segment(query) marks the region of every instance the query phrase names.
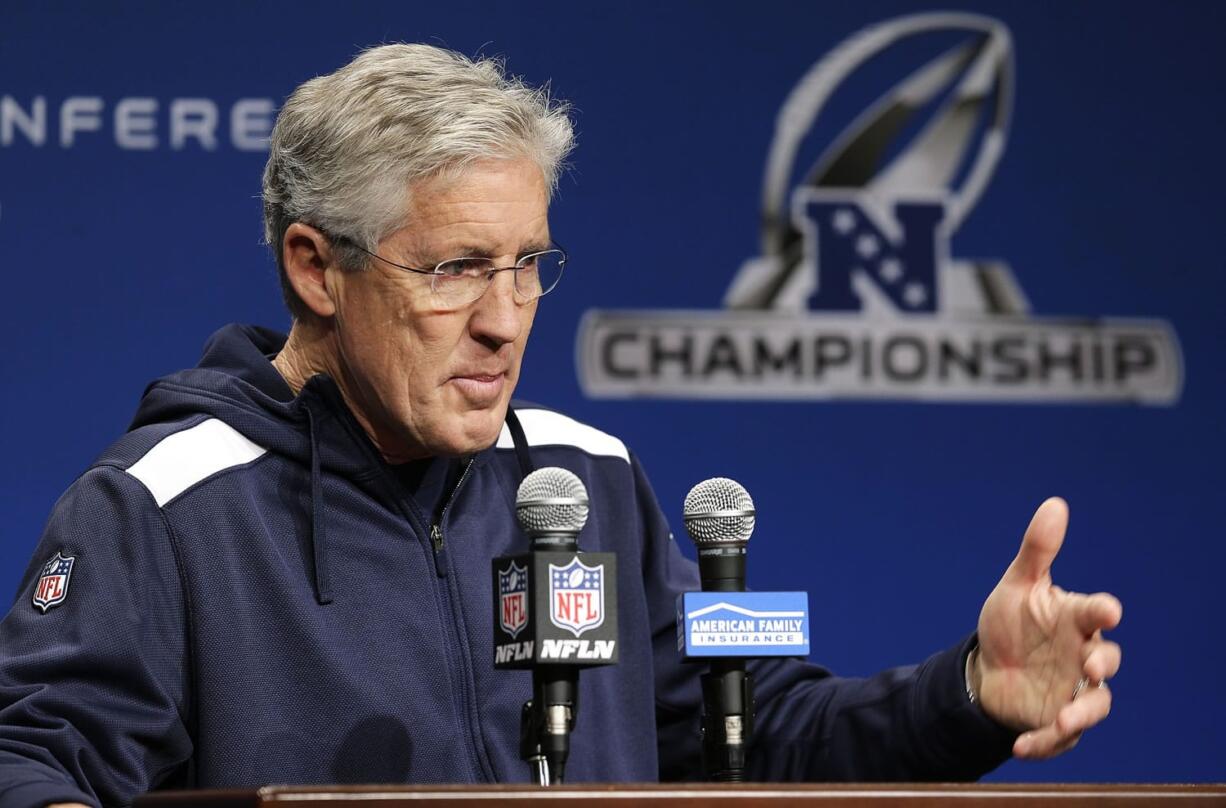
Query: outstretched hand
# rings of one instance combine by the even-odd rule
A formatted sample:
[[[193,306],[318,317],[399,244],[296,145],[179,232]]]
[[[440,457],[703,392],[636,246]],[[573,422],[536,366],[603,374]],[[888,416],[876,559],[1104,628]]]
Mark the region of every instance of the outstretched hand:
[[[1116,627],[1122,617],[1122,606],[1114,596],[1104,593],[1089,595],[1067,592],[1052,584],[1051,565],[1062,544],[1068,523],[1068,506],[1061,498],[1050,498],[1038,508],[1025,534],[1019,552],[985,603],[978,622],[979,648],[971,671],[972,684],[985,711],[997,721],[1021,732],[1012,750],[1018,758],[1044,758],[1060,754],[1075,745],[1082,732],[1103,720],[1110,710],[1111,694],[1105,683],[1118,671],[1121,657],[1120,645],[1102,638],[1101,631]]]

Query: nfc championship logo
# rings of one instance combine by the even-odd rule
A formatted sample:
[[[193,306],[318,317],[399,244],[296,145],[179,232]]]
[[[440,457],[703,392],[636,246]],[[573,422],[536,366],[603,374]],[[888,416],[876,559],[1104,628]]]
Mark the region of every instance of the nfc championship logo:
[[[526,625],[528,620],[527,582],[528,578],[527,568],[512,561],[506,570],[500,570],[498,574],[499,601],[499,620],[501,629],[514,640]]]
[[[1013,67],[1011,37],[1001,22],[971,13],[928,13],[894,19],[866,29],[835,48],[801,79],[779,114],[764,180],[761,255],[744,262],[726,295],[724,311],[588,311],[581,325],[577,353],[580,382],[592,397],[775,398],[873,398],[949,401],[1120,401],[1172,405],[1181,394],[1183,370],[1180,350],[1171,325],[1158,320],[1035,317],[1010,267],[1003,260],[952,258],[950,241],[974,208],[1004,151],[1012,105]],[[866,109],[827,146],[799,186],[791,187],[798,152],[832,94],[864,63],[902,42],[953,33],[961,43],[920,64]]]
[[[563,566],[549,564],[549,588],[550,620],[556,627],[571,631],[577,638],[588,630],[599,627],[604,621],[604,565],[587,566],[576,556],[572,561]]]

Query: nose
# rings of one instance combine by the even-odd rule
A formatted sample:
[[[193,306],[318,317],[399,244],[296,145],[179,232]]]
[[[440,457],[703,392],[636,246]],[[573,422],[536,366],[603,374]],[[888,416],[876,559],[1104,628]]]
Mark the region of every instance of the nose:
[[[515,341],[521,334],[535,309],[535,304],[522,305],[516,302],[516,295],[514,287],[514,272],[497,272],[485,294],[475,303],[469,323],[469,330],[473,337],[495,349],[506,343]]]

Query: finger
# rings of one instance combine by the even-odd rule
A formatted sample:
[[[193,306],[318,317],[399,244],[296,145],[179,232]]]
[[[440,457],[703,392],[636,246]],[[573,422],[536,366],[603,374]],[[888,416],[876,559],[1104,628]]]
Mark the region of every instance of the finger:
[[[1080,732],[1059,743],[1046,754],[1047,758],[1055,757],[1063,754],[1077,745],[1082,737]]]
[[[1122,617],[1122,605],[1118,599],[1107,593],[1077,596],[1073,604],[1073,623],[1084,635],[1089,636],[1100,630],[1107,630],[1117,627]]]
[[[1017,738],[1012,751],[1016,757],[1030,759],[1039,759],[1052,757],[1061,754],[1074,746],[1080,738],[1080,733],[1076,733],[1070,736],[1060,733],[1053,723],[1052,725],[1024,733]]]
[[[1052,497],[1043,502],[1036,511],[1023,537],[1020,549],[1006,573],[1006,578],[1011,578],[1020,582],[1031,583],[1039,581],[1048,575],[1053,561],[1061,547],[1068,524],[1068,507],[1064,500],[1058,497]]]
[[[1084,691],[1074,700],[1064,706],[1052,724],[1021,734],[1015,742],[1013,751],[1017,757],[1034,759],[1052,757],[1070,749],[1078,742],[1083,732],[1102,721],[1110,711],[1111,693],[1107,687],[1093,687]]]
[[[1109,680],[1118,672],[1121,662],[1121,648],[1117,643],[1098,639],[1087,642],[1084,650],[1083,673],[1092,682],[1099,682]]]
[[[1054,723],[1059,734],[1066,737],[1081,733],[1099,723],[1106,718],[1110,711],[1112,700],[1111,690],[1105,686],[1091,687],[1085,690],[1075,699],[1061,708]]]
[[[1054,747],[1046,752],[1045,757],[1048,758],[1055,757],[1063,754],[1077,745],[1082,737],[1080,732],[1060,742]]]

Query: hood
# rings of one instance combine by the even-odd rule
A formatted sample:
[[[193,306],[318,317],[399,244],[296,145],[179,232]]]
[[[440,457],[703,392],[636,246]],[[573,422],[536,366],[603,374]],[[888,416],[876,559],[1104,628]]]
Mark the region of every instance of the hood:
[[[202,414],[219,419],[270,452],[288,457],[310,469],[310,513],[314,587],[319,604],[330,603],[326,508],[323,480],[326,473],[344,478],[390,509],[402,512],[395,476],[348,408],[332,378],[322,374],[312,377],[296,396],[270,361],[283,349],[287,336],[271,330],[249,325],[227,325],[208,339],[198,366],[159,379],[147,387],[128,431],[154,424],[183,421]],[[523,431],[511,408],[506,417],[522,476],[533,470]],[[482,465],[496,451],[494,445],[474,456],[474,465]]]
[[[350,479],[377,500],[396,508],[384,461],[344,403],[336,384],[324,374],[313,377],[296,396],[271,362],[287,341],[283,334],[255,326],[229,325],[216,332],[207,342],[199,366],[161,378],[147,387],[129,430],[152,424],[178,421],[202,414],[218,418],[270,452],[293,458],[310,469],[310,513],[314,587],[319,604],[331,603],[323,478],[324,471]]]
[[[260,446],[307,464],[314,456],[324,470],[349,478],[366,478],[384,464],[381,457],[345,404],[335,383],[325,375],[314,376],[296,397],[271,361],[283,347],[287,336],[272,330],[250,325],[227,325],[209,337],[197,367],[175,373],[154,381],[146,388],[129,430],[152,424],[175,421],[201,414],[217,417]],[[315,446],[310,436],[312,420],[315,424]]]

